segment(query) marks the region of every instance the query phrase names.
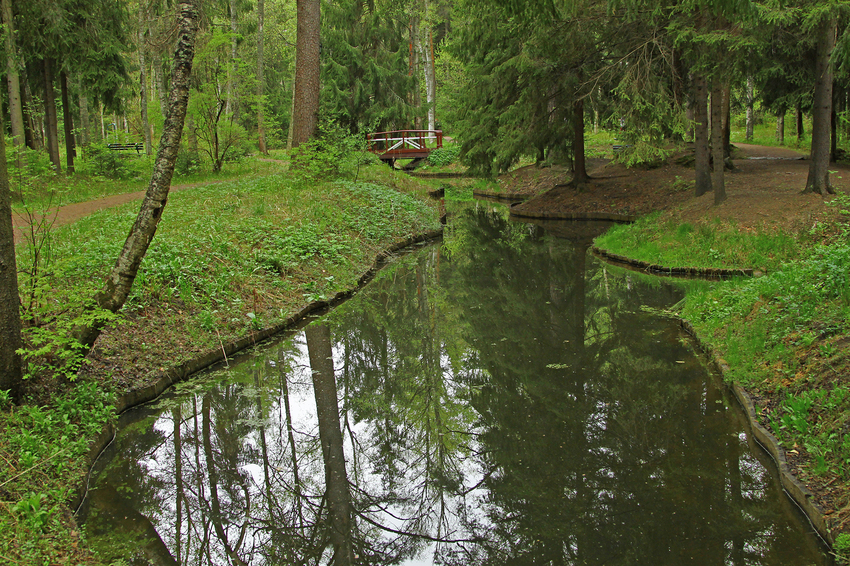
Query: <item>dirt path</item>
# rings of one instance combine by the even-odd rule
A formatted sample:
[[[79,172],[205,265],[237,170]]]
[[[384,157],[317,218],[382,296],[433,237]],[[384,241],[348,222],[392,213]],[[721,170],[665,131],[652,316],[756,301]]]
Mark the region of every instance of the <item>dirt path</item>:
[[[106,197],[96,200],[72,204],[50,209],[47,214],[46,222],[55,226],[59,226],[75,222],[86,216],[103,209],[115,207],[136,200],[144,199],[146,190]],[[13,210],[12,218],[13,222],[14,240],[16,245],[23,241],[27,229],[30,225],[30,218],[18,211]],[[223,180],[210,182],[175,185],[171,187],[170,192],[174,192],[227,182]],[[35,220],[41,220],[40,214]]]

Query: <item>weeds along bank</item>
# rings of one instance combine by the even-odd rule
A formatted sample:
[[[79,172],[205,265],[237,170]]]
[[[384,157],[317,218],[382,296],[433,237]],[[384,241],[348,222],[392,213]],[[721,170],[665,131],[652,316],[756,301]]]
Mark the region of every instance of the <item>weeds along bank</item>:
[[[283,173],[204,186],[171,194],[154,242],[142,264],[131,297],[121,315],[112,321],[77,375],[67,368],[67,335],[76,317],[110,270],[138,210],[138,202],[97,212],[73,224],[54,228],[38,246],[22,245],[18,251],[22,300],[26,318],[27,404],[12,407],[6,397],[0,397],[0,466],[4,471],[0,485],[0,562],[12,564],[99,564],[74,524],[65,502],[84,476],[84,456],[91,438],[114,416],[114,396],[150,383],[162,370],[281,321],[308,303],[354,287],[382,250],[404,238],[440,228],[437,205],[426,197],[431,187],[379,164],[362,166],[347,180],[325,180],[307,167],[294,174]]]
[[[670,267],[697,267],[754,268],[763,271],[763,276],[716,282],[694,282],[687,285],[686,299],[674,310],[691,323],[703,343],[715,351],[731,367],[726,377],[741,384],[753,398],[760,422],[778,438],[795,475],[815,494],[836,539],[834,549],[845,561],[850,559],[850,346],[850,197],[841,194],[829,203],[827,219],[793,235],[762,228],[750,228],[714,221],[696,224],[680,223],[672,213],[654,214],[632,225],[616,227],[596,241],[596,246],[628,257]]]

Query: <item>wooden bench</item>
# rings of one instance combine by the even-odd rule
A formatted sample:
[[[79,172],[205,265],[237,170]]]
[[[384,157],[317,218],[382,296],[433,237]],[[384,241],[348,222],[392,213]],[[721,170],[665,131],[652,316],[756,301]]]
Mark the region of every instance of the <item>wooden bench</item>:
[[[135,143],[128,143],[124,144],[120,143],[108,143],[107,146],[108,149],[115,151],[136,150],[137,154],[144,150],[144,142],[137,142]]]

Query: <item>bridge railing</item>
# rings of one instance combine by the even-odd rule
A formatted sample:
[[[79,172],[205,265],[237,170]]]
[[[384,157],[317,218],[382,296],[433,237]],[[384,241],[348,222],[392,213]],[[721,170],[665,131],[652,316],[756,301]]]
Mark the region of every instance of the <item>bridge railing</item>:
[[[398,158],[411,157],[426,157],[433,149],[442,148],[443,134],[441,130],[394,130],[396,131],[379,132],[367,134],[367,149],[371,152],[386,156],[390,156]]]

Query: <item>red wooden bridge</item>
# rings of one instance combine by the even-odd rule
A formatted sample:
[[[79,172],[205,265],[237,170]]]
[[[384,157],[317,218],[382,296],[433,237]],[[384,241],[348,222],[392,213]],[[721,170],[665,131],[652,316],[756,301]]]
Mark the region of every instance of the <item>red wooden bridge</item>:
[[[403,159],[413,159],[410,163],[406,165],[404,169],[412,169],[428,157],[431,151],[442,147],[443,135],[442,130],[394,130],[396,131],[380,132],[367,134],[367,151],[377,154],[381,160],[394,167],[396,161]]]

